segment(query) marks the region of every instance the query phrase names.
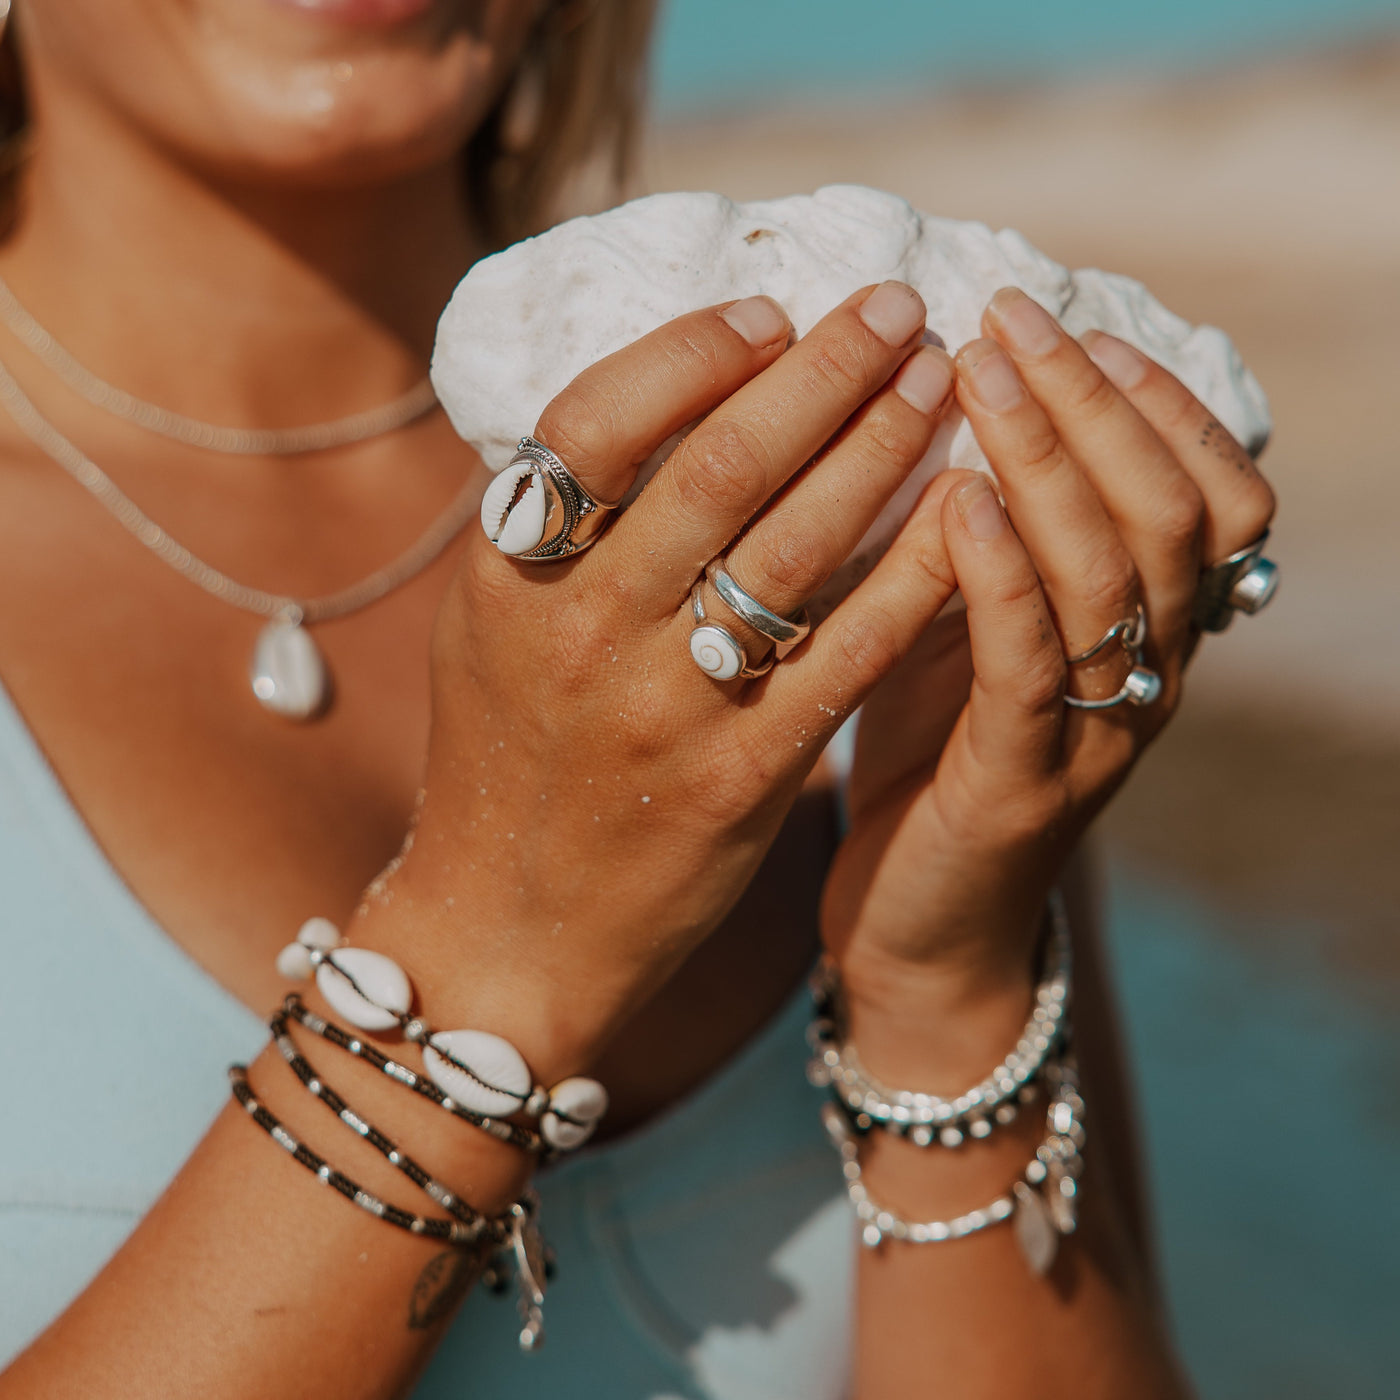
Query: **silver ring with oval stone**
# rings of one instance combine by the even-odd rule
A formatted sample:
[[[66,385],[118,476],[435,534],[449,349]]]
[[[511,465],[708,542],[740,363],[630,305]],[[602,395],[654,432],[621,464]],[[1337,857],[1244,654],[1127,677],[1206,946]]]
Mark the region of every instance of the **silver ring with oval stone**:
[[[489,485],[482,499],[481,522],[487,536],[501,552],[517,559],[535,562],[551,561],[579,554],[598,540],[616,507],[593,498],[555,454],[532,437],[521,438],[515,456]]]
[[[772,653],[757,667],[750,666],[746,652],[742,644],[728,629],[708,621],[701,594],[701,586],[698,582],[691,593],[691,610],[696,624],[690,633],[689,647],[692,658],[701,671],[715,680],[747,679],[760,677],[772,669],[776,658]]]
[[[1193,623],[1203,631],[1219,633],[1227,629],[1238,611],[1253,616],[1269,603],[1277,590],[1280,570],[1274,562],[1262,556],[1269,534],[1267,530],[1251,544],[1203,570],[1193,604]]]
[[[785,618],[768,609],[737,583],[727,571],[724,560],[715,559],[708,564],[705,571],[706,576],[723,602],[755,631],[782,646],[795,646],[809,634],[811,626],[806,609],[802,609],[795,618]]]

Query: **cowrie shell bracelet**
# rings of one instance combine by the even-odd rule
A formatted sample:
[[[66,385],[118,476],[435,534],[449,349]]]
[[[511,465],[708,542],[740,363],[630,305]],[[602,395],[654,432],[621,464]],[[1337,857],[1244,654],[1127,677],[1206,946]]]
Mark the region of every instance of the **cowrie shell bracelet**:
[[[319,992],[340,1016],[362,1031],[379,1032],[396,1029],[420,1047],[426,1073],[445,1098],[444,1107],[460,1107],[476,1118],[497,1121],[519,1111],[539,1121],[539,1134],[549,1151],[564,1152],[579,1148],[592,1134],[608,1105],[607,1091],[595,1079],[572,1076],[548,1089],[536,1084],[521,1053],[505,1038],[472,1028],[437,1032],[412,1013],[413,990],[406,972],[388,956],[370,949],[346,945],[338,928],[328,919],[316,917],[304,922],[295,940],[278,954],[277,969],[283,976],[303,980],[314,976]]]

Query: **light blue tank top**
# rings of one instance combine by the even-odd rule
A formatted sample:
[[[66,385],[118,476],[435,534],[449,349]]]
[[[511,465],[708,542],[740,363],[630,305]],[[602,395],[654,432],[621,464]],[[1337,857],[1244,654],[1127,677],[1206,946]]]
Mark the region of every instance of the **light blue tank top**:
[[[507,1397],[511,1400],[836,1400],[847,1393],[854,1235],[835,1160],[818,1123],[818,1100],[803,1077],[805,999],[797,994],[772,1024],[709,1082],[646,1128],[569,1160],[540,1179],[546,1231],[558,1253],[560,1273],[547,1302],[548,1345],[530,1357],[518,1352],[513,1297],[470,1297],[414,1394],[417,1400]],[[267,1029],[167,938],[108,862],[0,686],[0,1024],[10,1047],[0,1071],[0,1369],[72,1301],[147,1211],[202,1135],[227,1095],[226,1065],[258,1053]]]

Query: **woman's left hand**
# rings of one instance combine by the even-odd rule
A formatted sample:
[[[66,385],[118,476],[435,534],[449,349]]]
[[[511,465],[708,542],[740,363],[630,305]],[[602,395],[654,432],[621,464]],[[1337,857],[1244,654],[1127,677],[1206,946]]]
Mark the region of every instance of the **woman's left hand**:
[[[996,294],[983,320],[987,337],[965,346],[958,358],[958,397],[1000,482],[1006,509],[983,477],[947,472],[929,490],[943,493],[944,557],[929,564],[957,579],[967,616],[941,619],[864,707],[849,795],[850,830],[838,853],[824,891],[823,934],[852,1003],[916,1025],[947,998],[1025,988],[1045,898],[1079,837],[1178,705],[1184,668],[1197,640],[1190,614],[1202,567],[1255,541],[1273,517],[1274,495],[1249,456],[1177,379],[1120,340],[1094,331],[1077,344],[1031,299],[1010,288]],[[1117,693],[1132,663],[1125,647],[1113,643],[1086,664],[1066,665],[1142,606],[1148,623],[1143,662],[1162,678],[1156,702],[1091,711],[1066,707],[1065,694],[1097,700]]]

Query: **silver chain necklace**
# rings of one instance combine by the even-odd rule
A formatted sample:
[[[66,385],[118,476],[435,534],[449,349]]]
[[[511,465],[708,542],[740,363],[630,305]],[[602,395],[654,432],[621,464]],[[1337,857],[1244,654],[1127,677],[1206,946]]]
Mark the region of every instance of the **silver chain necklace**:
[[[191,418],[128,394],[87,369],[24,307],[6,281],[0,277],[0,320],[62,382],[93,406],[162,436],[199,448],[235,455],[289,455],[316,452],[357,443],[392,432],[418,419],[435,407],[437,400],[430,381],[426,376],[396,400],[329,422],[282,429],[230,428]]]
[[[314,598],[297,598],[244,585],[203,561],[147,516],[97,465],[41,415],[5,366],[0,362],[0,401],[26,436],[96,498],[123,527],[165,563],[212,596],[243,610],[272,620],[260,631],[249,672],[253,693],[267,710],[297,720],[309,720],[324,711],[330,696],[329,673],[323,657],[305,626],[341,617],[370,605],[427,568],[479,510],[478,492],[470,481],[412,545],[395,559],[358,582],[333,593]]]

